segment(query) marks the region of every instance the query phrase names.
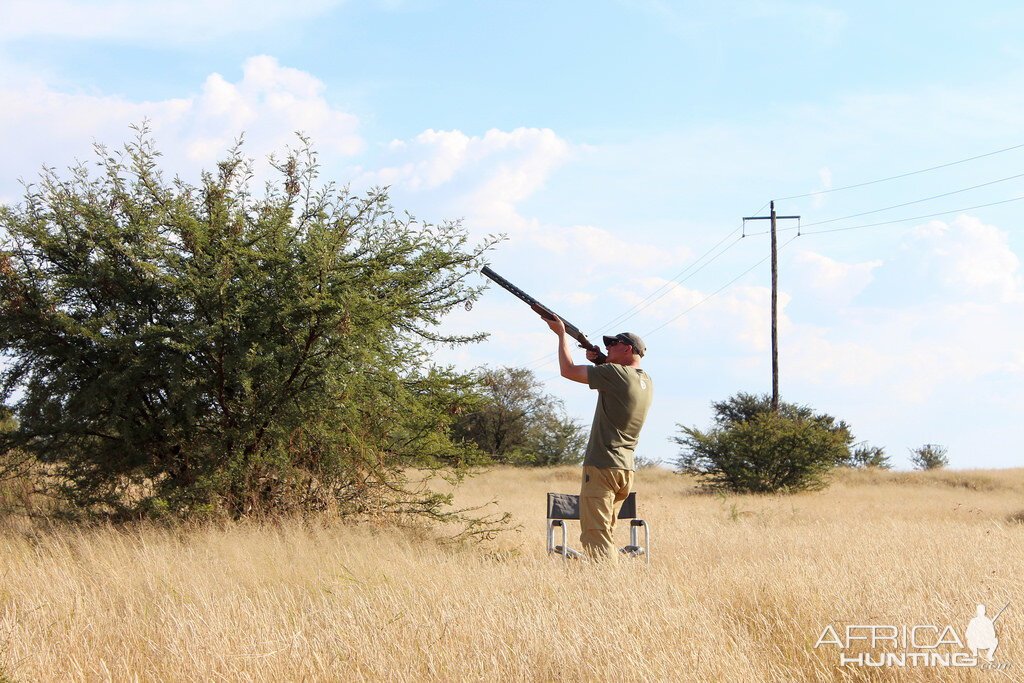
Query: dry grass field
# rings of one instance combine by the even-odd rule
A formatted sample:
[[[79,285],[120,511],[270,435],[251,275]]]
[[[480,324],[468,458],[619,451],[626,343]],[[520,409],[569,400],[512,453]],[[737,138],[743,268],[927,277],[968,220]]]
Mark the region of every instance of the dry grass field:
[[[1024,470],[921,473],[840,472],[825,491],[781,497],[698,494],[691,481],[663,470],[643,470],[636,475],[640,513],[652,525],[652,563],[564,567],[544,552],[544,492],[576,491],[578,469],[550,470],[497,469],[468,481],[458,493],[462,505],[497,501],[495,508],[512,512],[518,527],[478,546],[437,544],[434,531],[295,520],[270,524],[212,524],[200,527],[34,528],[8,519],[0,543],[0,680],[273,680],[612,681],[1024,680]],[[996,623],[1000,640],[993,668],[954,665],[970,653],[958,645],[979,602],[993,615],[1010,601]],[[896,631],[913,635],[913,645],[856,639],[841,651],[847,635],[870,637],[872,624],[880,639]],[[882,667],[858,664],[857,656],[879,659],[888,654],[905,656]]]

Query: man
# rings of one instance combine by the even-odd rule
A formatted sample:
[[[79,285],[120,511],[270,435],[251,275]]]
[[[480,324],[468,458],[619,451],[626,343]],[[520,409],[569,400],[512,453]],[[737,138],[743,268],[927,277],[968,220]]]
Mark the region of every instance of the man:
[[[634,464],[634,451],[652,399],[653,384],[650,378],[639,366],[646,349],[643,342],[636,334],[626,333],[603,337],[608,357],[601,365],[575,365],[572,360],[569,339],[562,321],[556,316],[546,324],[559,336],[558,355],[561,376],[585,384],[598,391],[598,401],[583,464],[583,478],[580,497],[581,544],[588,557],[617,561],[613,533],[618,510],[632,487]],[[597,352],[589,349],[586,356],[592,361],[597,358]]]

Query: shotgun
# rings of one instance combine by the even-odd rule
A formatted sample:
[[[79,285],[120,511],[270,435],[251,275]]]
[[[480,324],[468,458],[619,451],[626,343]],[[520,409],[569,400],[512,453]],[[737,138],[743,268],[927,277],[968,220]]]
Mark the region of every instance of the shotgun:
[[[552,320],[556,314],[538,301],[499,275],[490,268],[486,266],[480,271],[486,276],[503,288],[526,303],[545,320]],[[600,365],[606,360],[606,356],[599,347],[589,341],[585,335],[574,325],[562,318],[567,334],[576,340],[582,348],[597,352],[597,358],[593,361],[595,365]]]

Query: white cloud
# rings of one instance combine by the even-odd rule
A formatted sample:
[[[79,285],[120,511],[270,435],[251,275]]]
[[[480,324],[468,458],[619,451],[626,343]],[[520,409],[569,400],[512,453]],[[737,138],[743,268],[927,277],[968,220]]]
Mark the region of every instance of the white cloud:
[[[467,155],[472,139],[459,131],[446,132],[429,129],[418,135],[411,144],[403,141],[395,140],[390,145],[390,150],[417,158],[400,166],[381,169],[370,176],[376,175],[379,182],[390,185],[401,183],[416,191],[434,188],[450,180],[453,176],[467,161]]]
[[[658,245],[644,244],[618,237],[606,230],[593,226],[572,226],[568,227],[544,226],[543,228],[531,227],[523,236],[528,242],[550,251],[567,261],[582,264],[586,272],[591,273],[597,269],[613,265],[625,272],[633,273],[633,277],[644,277],[648,272],[660,270],[678,265],[692,255],[687,247],[664,248]]]
[[[923,263],[926,269],[946,287],[950,294],[959,299],[981,297],[1005,302],[1024,301],[1019,259],[1010,247],[1007,233],[964,214],[948,225],[936,220],[913,230],[907,245],[908,249],[924,251]]]
[[[482,136],[470,136],[460,131],[436,131],[429,128],[411,141],[392,141],[386,152],[386,165],[382,168],[365,172],[357,184],[380,184],[392,186],[396,191],[422,194],[436,190],[435,201],[446,214],[455,209],[478,230],[508,232],[529,228],[530,223],[518,214],[515,205],[542,187],[551,172],[571,155],[570,145],[549,129],[518,128],[511,131],[489,130]]]
[[[357,135],[358,120],[354,115],[332,108],[323,96],[324,84],[306,72],[281,66],[275,58],[263,55],[245,60],[242,81],[230,83],[217,73],[209,76],[203,86],[201,94],[192,100],[192,105],[179,120],[182,134],[206,142],[189,150],[194,161],[212,162],[210,147],[227,148],[240,131],[244,131],[250,148],[262,153],[278,150],[295,141],[294,135],[297,130],[309,135],[319,149],[346,156],[355,154],[363,148],[363,140]]]
[[[880,260],[851,264],[843,263],[812,251],[799,250],[794,259],[796,268],[793,276],[800,284],[801,294],[807,294],[824,300],[833,305],[846,305],[872,281],[872,272],[884,263]]]
[[[245,153],[257,159],[296,142],[295,131],[307,133],[319,148],[339,155],[352,155],[363,147],[356,116],[332,107],[323,96],[323,84],[307,73],[282,66],[271,56],[256,56],[245,61],[241,81],[231,83],[218,74],[211,74],[196,95],[151,102],[134,102],[121,97],[59,92],[40,81],[0,85],[0,143],[5,151],[3,166],[10,171],[0,186],[0,195],[9,196],[17,192],[9,179],[46,163],[60,168],[74,159],[90,157],[89,140],[117,146],[132,134],[128,126],[148,119],[157,145],[165,157],[164,167],[183,176],[213,164],[241,133],[245,132]]]
[[[344,0],[292,0],[286,3],[269,0],[170,0],[159,2],[141,2],[128,0],[8,0],[0,5],[0,41],[36,36],[52,36],[98,40],[110,39],[137,44],[170,44],[206,41],[241,32],[280,27],[282,23],[319,14]]]
[[[816,391],[823,396],[857,396],[893,406],[929,405],[958,397],[963,389],[979,381],[1011,381],[1024,367],[1018,341],[1024,336],[1024,304],[1017,257],[1009,247],[1006,233],[966,215],[949,224],[933,223],[914,229],[895,258],[847,264],[811,251],[798,252],[779,298],[780,361],[785,386],[799,392]],[[645,328],[674,330],[685,345],[688,357],[726,363],[725,373],[763,371],[770,345],[769,288],[756,286],[733,287],[708,299],[708,292],[673,284],[668,293],[636,314],[641,323],[629,323],[643,335]],[[663,278],[646,278],[643,290],[626,302],[630,305],[641,304],[644,292],[654,292],[667,283]],[[879,273],[885,273],[885,292],[869,294],[866,290]],[[907,281],[915,284],[911,297],[887,298]],[[828,306],[829,316],[815,308],[815,300]],[[800,297],[801,308],[794,314],[793,297]],[[937,289],[943,293],[939,301],[929,294]]]
[[[799,325],[780,344],[787,376],[793,380],[840,389],[852,388],[872,391],[880,401],[922,404],[940,393],[958,393],[962,387],[986,375],[1019,372],[1014,360],[1015,352],[1003,334],[992,334],[1001,327],[994,319],[999,313],[977,309],[948,307],[939,310],[921,309],[863,312],[846,327],[815,328]],[[932,329],[942,329],[946,334],[931,334]],[[1015,321],[1010,327],[1021,327]]]
[[[591,304],[597,300],[597,296],[595,294],[588,292],[578,292],[571,292],[561,296],[559,300],[564,302],[571,307],[579,307]]]
[[[819,175],[821,182],[822,190],[828,190],[832,189],[832,174],[830,168],[824,167],[819,170]]]
[[[824,167],[818,171],[822,190],[813,195],[813,205],[816,210],[820,208],[824,205],[826,196],[824,193],[832,189],[832,174],[830,168]]]
[[[558,258],[562,270],[571,270],[583,275],[611,267],[634,277],[674,266],[692,256],[688,247],[644,244],[597,226],[540,224],[536,219],[521,215],[519,204],[540,190],[555,170],[575,153],[571,145],[549,129],[518,128],[511,131],[489,130],[482,136],[470,136],[460,131],[427,130],[410,140],[394,140],[388,146],[386,152],[388,162],[383,168],[364,172],[357,185],[383,184],[391,186],[393,196],[403,195],[401,203],[414,205],[433,204],[441,215],[461,215],[474,233],[500,232],[509,236],[514,245],[531,253],[534,260],[542,255]]]
[[[673,283],[665,294],[645,303],[643,292],[628,297],[627,305],[640,307],[641,322],[635,326],[658,328],[663,326],[680,331],[688,331],[691,338],[700,339],[699,345],[716,354],[725,346],[743,353],[759,353],[770,348],[770,288],[758,286],[737,286],[716,295]],[[778,298],[778,326],[781,332],[788,330],[792,324],[784,312],[791,299],[789,294],[780,291]],[[648,278],[644,282],[647,293],[657,292],[670,282],[660,278]]]
[[[799,259],[823,280],[827,293],[831,279],[836,289],[864,287],[875,273],[884,278],[884,291],[876,294],[870,304],[856,303],[847,295],[841,321],[827,326],[799,324],[782,346],[791,377],[810,383],[872,390],[885,400],[921,404],[943,394],[959,395],[963,388],[985,377],[1008,378],[1021,373],[1019,341],[1024,335],[1024,303],[1018,257],[1010,248],[1007,233],[967,215],[948,223],[936,221],[911,229],[894,259],[848,266],[806,252]],[[892,297],[902,290],[911,296]]]
[[[519,128],[509,133],[493,130],[483,137],[484,147],[500,152],[502,157],[487,179],[469,199],[477,220],[497,226],[516,220],[518,216],[514,206],[540,188],[552,170],[566,160],[570,152],[570,146],[549,129],[540,130]]]
[[[787,379],[794,379],[817,384],[827,384],[834,387],[867,387],[885,378],[898,364],[898,360],[892,356],[889,350],[861,344],[851,341],[832,341],[824,337],[817,331],[802,328],[781,344],[782,365],[786,368]]]

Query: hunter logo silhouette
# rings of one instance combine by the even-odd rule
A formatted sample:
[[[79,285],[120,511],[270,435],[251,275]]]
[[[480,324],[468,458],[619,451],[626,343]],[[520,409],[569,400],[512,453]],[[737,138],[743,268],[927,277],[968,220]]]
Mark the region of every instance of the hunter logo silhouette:
[[[977,607],[977,616],[970,620],[965,634],[967,646],[971,651],[973,656],[977,658],[979,650],[984,651],[987,662],[993,661],[993,654],[998,646],[998,640],[995,629],[994,623],[1008,606],[1009,602],[991,619],[986,616],[986,607],[980,603]]]

